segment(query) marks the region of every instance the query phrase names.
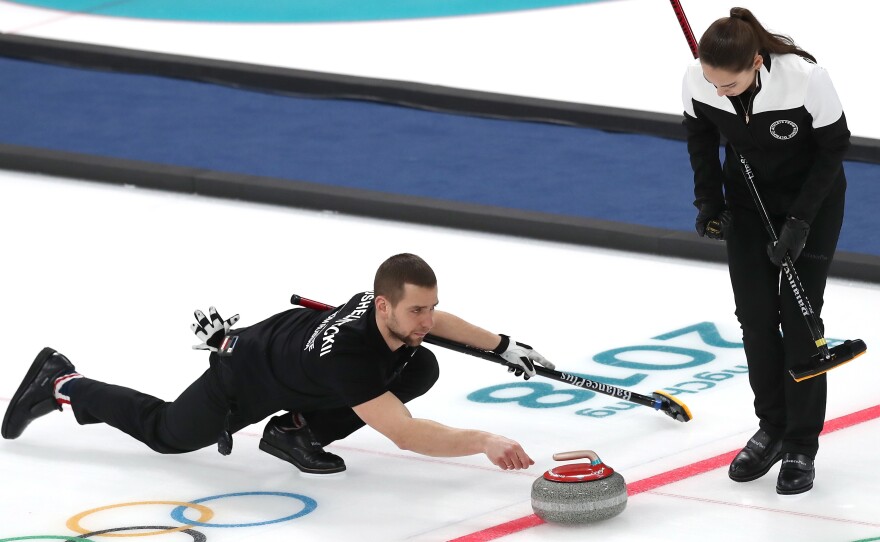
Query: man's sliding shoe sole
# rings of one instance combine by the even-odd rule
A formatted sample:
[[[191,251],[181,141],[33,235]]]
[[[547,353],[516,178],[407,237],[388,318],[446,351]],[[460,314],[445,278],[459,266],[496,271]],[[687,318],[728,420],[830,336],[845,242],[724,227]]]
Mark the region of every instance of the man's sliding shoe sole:
[[[61,410],[61,406],[57,403],[52,392],[54,379],[68,371],[75,370],[70,362],[62,355],[57,353],[54,349],[45,347],[36,357],[18,388],[9,403],[0,428],[0,434],[5,439],[15,439],[19,437],[30,423],[35,419],[56,410]],[[57,354],[59,358],[52,358]]]
[[[259,446],[259,449],[282,460],[286,461],[292,464],[298,469],[303,472],[311,474],[332,474],[341,472],[347,470],[344,464],[339,467],[324,469],[317,469],[304,466],[293,457],[282,450],[268,443],[265,439],[261,439]]]

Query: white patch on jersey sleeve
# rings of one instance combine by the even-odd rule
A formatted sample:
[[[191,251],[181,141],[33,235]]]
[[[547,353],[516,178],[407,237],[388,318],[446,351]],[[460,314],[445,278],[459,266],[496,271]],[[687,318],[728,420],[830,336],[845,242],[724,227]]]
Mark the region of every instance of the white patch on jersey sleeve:
[[[812,72],[808,84],[804,105],[813,118],[813,128],[819,128],[830,125],[839,120],[843,113],[842,105],[826,70],[817,66]]]
[[[682,101],[685,113],[691,117],[696,118],[696,114],[693,107],[692,96],[689,88],[688,81],[688,74],[687,71],[683,79],[682,88]]]

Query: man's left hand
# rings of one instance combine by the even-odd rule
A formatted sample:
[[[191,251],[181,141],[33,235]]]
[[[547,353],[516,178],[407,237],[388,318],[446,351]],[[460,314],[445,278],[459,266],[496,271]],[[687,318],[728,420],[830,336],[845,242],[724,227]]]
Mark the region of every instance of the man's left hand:
[[[212,306],[209,309],[210,320],[201,310],[196,310],[194,314],[196,322],[191,324],[191,328],[197,338],[203,342],[192,347],[193,349],[206,350],[217,352],[220,345],[226,335],[240,318],[238,313],[224,321],[218,313],[216,308]]]
[[[522,343],[517,342],[505,335],[501,335],[502,339],[500,343],[493,351],[501,356],[510,365],[508,371],[513,373],[517,376],[523,376],[527,380],[536,375],[535,365],[536,363],[548,369],[555,369],[555,365],[550,362],[530,346]]]

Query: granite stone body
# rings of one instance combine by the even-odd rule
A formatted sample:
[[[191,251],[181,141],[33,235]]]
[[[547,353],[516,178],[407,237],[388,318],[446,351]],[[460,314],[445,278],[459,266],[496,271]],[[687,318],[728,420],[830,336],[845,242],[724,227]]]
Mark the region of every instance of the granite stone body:
[[[573,525],[591,523],[611,518],[621,513],[627,505],[627,489],[624,477],[615,471],[611,476],[592,481],[564,482],[549,480],[541,476],[533,483],[531,497],[533,510],[537,516],[547,522]]]

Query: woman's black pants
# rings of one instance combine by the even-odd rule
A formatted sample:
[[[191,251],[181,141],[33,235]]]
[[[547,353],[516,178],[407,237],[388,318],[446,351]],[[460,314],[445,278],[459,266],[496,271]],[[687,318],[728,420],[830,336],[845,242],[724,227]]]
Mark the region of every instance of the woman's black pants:
[[[825,374],[796,383],[787,371],[793,366],[805,363],[818,352],[791,287],[779,269],[770,262],[767,252],[769,236],[759,215],[754,211],[741,208],[732,208],[733,224],[726,241],[730,276],[736,305],[736,314],[742,329],[751,387],[754,393],[754,409],[761,428],[775,438],[783,438],[783,452],[801,453],[814,458],[818,449],[818,437],[824,425],[827,387]],[[843,218],[844,200],[840,199],[822,208],[812,223],[805,247],[794,266],[824,335],[824,327],[820,318],[829,268],[835,251]],[[784,223],[785,217],[773,218],[777,234]]]

